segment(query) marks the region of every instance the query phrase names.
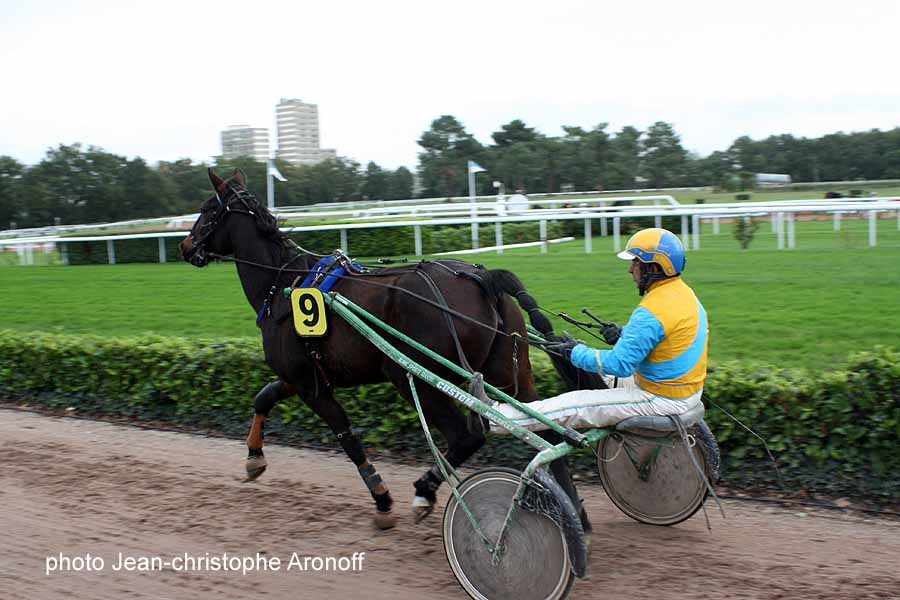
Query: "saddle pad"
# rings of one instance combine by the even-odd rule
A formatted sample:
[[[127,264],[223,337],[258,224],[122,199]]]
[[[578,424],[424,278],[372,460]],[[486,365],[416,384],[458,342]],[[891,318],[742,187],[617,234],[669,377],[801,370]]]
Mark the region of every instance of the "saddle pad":
[[[321,258],[304,280],[300,287],[316,287],[324,294],[328,292],[347,271],[345,267],[339,263],[335,268],[333,263],[338,258],[334,255]],[[362,266],[354,262],[350,262],[351,268],[358,273],[362,273],[366,271]],[[318,286],[314,283],[319,280]],[[325,275],[323,280],[321,275]]]

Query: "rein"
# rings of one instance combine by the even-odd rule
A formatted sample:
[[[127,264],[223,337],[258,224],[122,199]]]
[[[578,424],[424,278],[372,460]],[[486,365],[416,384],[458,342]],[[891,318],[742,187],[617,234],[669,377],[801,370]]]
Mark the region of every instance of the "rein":
[[[341,279],[351,279],[359,283],[398,291],[439,309],[454,316],[472,323],[493,332],[509,337],[515,335],[503,331],[453,309],[429,298],[395,285],[364,279],[359,275],[337,275],[332,273],[331,276]],[[209,257],[279,272],[278,277],[283,273],[309,274],[315,271],[311,269],[303,269],[287,268],[287,264],[293,261],[296,257],[281,267],[277,267],[224,255],[209,253]],[[398,272],[406,273],[413,269],[397,269]],[[272,287],[277,289],[277,278]],[[389,275],[394,273],[385,273],[382,275]]]

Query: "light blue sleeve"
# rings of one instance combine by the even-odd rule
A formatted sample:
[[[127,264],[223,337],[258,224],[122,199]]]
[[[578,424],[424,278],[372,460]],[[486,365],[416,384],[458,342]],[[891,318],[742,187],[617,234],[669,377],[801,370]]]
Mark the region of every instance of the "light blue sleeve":
[[[612,350],[599,350],[580,344],[572,350],[571,361],[577,367],[584,370],[599,373],[602,366],[602,374],[613,375],[620,377],[627,377],[632,375],[638,365],[665,336],[663,328],[657,318],[645,308],[639,306],[633,312],[628,322],[622,329],[621,337]]]

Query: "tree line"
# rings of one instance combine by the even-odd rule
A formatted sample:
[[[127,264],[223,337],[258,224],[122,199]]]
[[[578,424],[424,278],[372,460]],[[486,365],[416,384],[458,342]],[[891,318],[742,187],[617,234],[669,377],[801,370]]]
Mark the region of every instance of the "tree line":
[[[466,159],[474,160],[489,171],[490,176],[478,179],[478,194],[494,194],[493,181],[501,181],[507,190],[521,189],[532,193],[674,187],[712,186],[728,189],[746,189],[755,173],[788,173],[794,182],[817,182],[900,178],[900,127],[887,131],[874,130],[857,133],[836,133],[813,139],[784,134],[756,140],[743,136],[735,140],[728,149],[702,157],[686,150],[673,126],[665,122],[656,122],[645,131],[627,125],[617,132],[608,132],[608,123],[601,123],[591,129],[563,125],[563,135],[555,137],[543,135],[520,120],[511,121],[492,134],[492,144],[483,145],[470,134],[457,119],[448,115],[436,119],[418,141],[423,150],[419,155],[419,171],[425,196],[453,196],[468,193]]]
[[[106,152],[97,147],[75,144],[49,149],[43,160],[30,168],[7,156],[0,156],[0,229],[6,229],[13,222],[17,228],[45,226],[56,224],[97,223],[191,213],[212,193],[207,173],[210,164],[184,159],[160,162],[152,167],[141,157],[132,159]],[[290,206],[342,200],[359,200],[363,198],[396,199],[410,198],[413,191],[413,174],[404,167],[394,170],[383,169],[372,161],[364,169],[355,161],[341,157],[314,165],[294,165],[277,159],[276,166],[288,181],[277,183],[277,205]],[[227,160],[217,156],[212,165],[226,172],[236,168],[245,172],[251,192],[265,202],[267,164],[245,157]]]
[[[629,125],[613,133],[604,122],[590,129],[564,125],[561,136],[546,136],[517,118],[491,134],[491,144],[482,144],[453,116],[445,115],[435,119],[419,139],[418,183],[407,167],[390,170],[370,161],[366,166],[343,156],[314,165],[295,165],[279,160],[275,163],[288,182],[277,182],[276,203],[282,207],[326,202],[460,196],[468,194],[467,161],[474,160],[489,172],[477,178],[478,194],[494,194],[493,181],[501,181],[507,191],[520,190],[531,193],[695,186],[742,187],[753,173],[786,173],[796,182],[900,178],[900,128],[806,138],[786,134],[755,140],[743,135],[726,149],[701,157],[686,150],[672,124],[659,121],[643,131]],[[123,157],[92,146],[73,144],[49,149],[40,163],[29,167],[8,156],[0,156],[0,229],[65,224],[115,221],[194,212],[210,192],[206,170],[209,164],[185,159],[148,165],[144,159]],[[246,173],[251,192],[261,199],[266,197],[266,165],[248,157],[226,160],[219,156],[211,163],[224,171],[239,167]]]

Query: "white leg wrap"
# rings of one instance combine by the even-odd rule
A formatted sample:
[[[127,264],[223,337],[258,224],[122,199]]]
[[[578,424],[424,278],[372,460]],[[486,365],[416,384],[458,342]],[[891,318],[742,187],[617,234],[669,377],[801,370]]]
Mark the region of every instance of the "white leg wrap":
[[[425,498],[417,495],[413,498],[412,507],[415,508],[429,508],[433,506],[432,502]]]

